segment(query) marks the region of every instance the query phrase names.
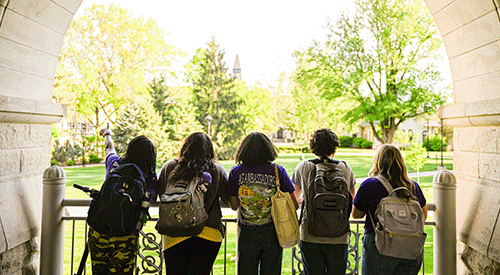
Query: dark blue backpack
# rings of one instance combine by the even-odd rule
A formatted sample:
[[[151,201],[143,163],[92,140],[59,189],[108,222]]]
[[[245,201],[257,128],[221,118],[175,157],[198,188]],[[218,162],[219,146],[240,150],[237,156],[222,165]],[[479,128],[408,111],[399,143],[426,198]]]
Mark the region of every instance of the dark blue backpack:
[[[112,171],[104,182],[98,194],[93,198],[88,211],[87,223],[97,232],[110,236],[124,236],[132,234],[141,229],[142,223],[138,226],[139,219],[143,210],[141,206],[142,201],[147,199],[145,196],[145,180],[141,169],[133,163],[128,163],[119,166]]]

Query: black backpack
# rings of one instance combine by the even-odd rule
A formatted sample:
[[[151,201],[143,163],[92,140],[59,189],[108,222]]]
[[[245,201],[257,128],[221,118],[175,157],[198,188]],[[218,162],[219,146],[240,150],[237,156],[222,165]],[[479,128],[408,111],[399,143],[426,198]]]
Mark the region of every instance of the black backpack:
[[[308,219],[307,228],[309,234],[319,237],[339,237],[350,231],[349,222],[349,218],[352,208],[352,198],[349,191],[349,187],[345,176],[339,166],[340,162],[329,158],[309,160],[316,165],[311,172],[311,180],[308,184],[308,192],[305,199],[305,207],[308,209],[307,214]]]
[[[145,180],[141,169],[133,163],[128,163],[119,166],[112,171],[104,182],[98,194],[93,198],[88,211],[87,223],[97,232],[110,236],[124,236],[132,234],[136,232],[142,228],[142,222],[138,223],[142,213],[148,210],[141,207],[142,202],[147,199],[145,195]]]

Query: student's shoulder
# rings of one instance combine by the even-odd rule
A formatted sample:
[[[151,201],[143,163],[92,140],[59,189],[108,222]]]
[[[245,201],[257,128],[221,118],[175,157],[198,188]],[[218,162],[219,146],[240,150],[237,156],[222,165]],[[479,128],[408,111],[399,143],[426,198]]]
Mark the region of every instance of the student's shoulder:
[[[237,164],[233,166],[232,166],[230,170],[230,173],[235,173],[242,169],[243,168],[242,164]]]
[[[121,164],[121,157],[119,157],[116,153],[112,153],[107,155],[105,163],[107,169],[113,169],[117,167]]]
[[[373,177],[368,177],[370,178],[366,178],[362,183],[361,182],[360,189],[370,189],[377,188],[381,187],[384,188],[382,184],[377,178]]]
[[[218,172],[216,173],[223,174],[227,174],[227,172],[225,168],[220,164],[216,162],[214,162],[214,166],[216,171]]]
[[[309,170],[313,168],[315,165],[315,164],[312,159],[310,160],[305,160],[301,162],[296,166],[295,170],[301,171],[305,170]]]

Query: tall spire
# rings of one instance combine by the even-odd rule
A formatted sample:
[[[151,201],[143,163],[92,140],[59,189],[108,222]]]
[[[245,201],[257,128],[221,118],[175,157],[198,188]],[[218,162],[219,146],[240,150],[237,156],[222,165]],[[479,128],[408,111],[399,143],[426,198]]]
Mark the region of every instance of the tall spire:
[[[235,62],[233,66],[233,77],[237,79],[242,79],[241,72],[241,68],[238,55],[237,53],[236,57]]]

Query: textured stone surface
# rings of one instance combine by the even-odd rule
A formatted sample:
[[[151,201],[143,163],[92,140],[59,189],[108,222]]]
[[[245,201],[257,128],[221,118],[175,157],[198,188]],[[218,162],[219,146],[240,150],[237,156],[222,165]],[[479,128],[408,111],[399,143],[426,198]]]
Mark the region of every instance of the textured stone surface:
[[[0,194],[2,194],[2,198],[8,198],[7,203],[0,204],[0,211],[2,227],[4,231],[3,235],[5,236],[7,249],[11,249],[40,235],[41,225],[42,182],[40,175],[33,172],[31,176],[27,175],[11,177],[9,181],[0,182]]]
[[[20,173],[20,151],[18,150],[0,150],[0,177],[13,174],[17,174]]]
[[[458,173],[463,175],[477,177],[479,174],[479,153],[475,152],[464,152],[454,151],[454,164],[453,169],[455,173]]]
[[[497,138],[499,134],[497,127],[468,127],[466,128],[454,128],[456,129],[454,137],[455,139],[454,144],[458,145],[459,150],[464,151],[474,152],[495,153],[499,153],[498,148],[500,140]]]
[[[481,47],[496,41],[500,39],[500,25],[498,21],[498,16],[497,12],[493,10],[487,14],[452,32],[442,37],[443,38],[449,58],[453,58],[457,56]],[[462,102],[454,102],[458,104]]]
[[[462,54],[450,59],[450,67],[453,68],[452,75],[454,81],[458,81],[498,71],[500,68],[500,41],[498,41],[493,43],[472,51]]]
[[[424,0],[432,15],[438,12],[454,1],[455,0]]]
[[[0,149],[10,149],[25,148],[29,146],[30,142],[29,136],[30,132],[30,128],[29,124],[18,124],[0,123]]]
[[[46,147],[44,148],[50,147],[51,143],[51,125],[31,124],[30,123],[30,128],[29,137],[34,147]]]
[[[61,42],[64,38],[64,34],[51,29],[15,12],[7,12],[4,17],[4,24],[1,25],[5,30],[2,35],[18,43],[25,45],[56,57],[58,57],[61,44]]]
[[[454,81],[455,97],[455,102],[456,104],[472,102],[477,101],[481,101],[493,99],[498,99],[500,92],[500,71],[497,71],[475,77],[474,77],[459,81]],[[498,30],[500,34],[500,27]]]
[[[42,171],[46,168],[50,166],[50,148],[43,148],[25,149],[21,150],[21,173],[27,173],[35,171]]]
[[[439,27],[440,32],[443,36],[467,24],[481,16],[495,9],[495,8],[492,2],[484,1],[456,0],[452,2],[433,15],[436,23]]]
[[[500,264],[494,261],[493,261],[483,254],[467,246],[465,246],[463,250],[460,254],[462,260],[468,269],[470,273],[467,274],[500,274]]]
[[[0,274],[12,274],[27,275],[31,275],[38,274],[38,266],[36,261],[39,257],[39,245],[35,239],[19,245],[6,252],[0,254]]]
[[[500,181],[500,154],[481,154],[479,159],[479,174],[480,178],[489,179],[497,181]]]
[[[70,11],[65,7],[59,5],[53,1],[45,0],[27,0],[21,1],[11,1],[8,8],[11,9],[15,12],[19,13],[44,26],[47,26],[52,29],[61,34],[65,34],[66,30],[73,17],[74,11]],[[68,6],[74,7],[82,2],[81,0],[77,0],[76,2]]]
[[[487,254],[490,238],[493,234],[498,213],[498,209],[500,194],[500,189],[496,186],[490,186],[495,183],[484,180],[480,180],[476,183],[470,183],[464,188],[460,188],[460,190],[465,190],[468,192],[465,196],[472,194],[472,196],[467,205],[463,204],[462,199],[458,200],[457,213],[462,213],[463,217],[460,218],[461,222],[458,226],[459,239],[472,248],[486,255]],[[462,180],[459,184],[463,184]],[[460,194],[461,197],[465,195]]]
[[[37,76],[49,79],[53,78],[58,58],[52,55],[38,51],[38,50],[18,43],[0,36],[0,45],[2,45],[2,51],[0,51],[0,60],[2,67],[13,70],[25,72]]]
[[[2,67],[0,67],[0,94],[10,96],[14,96],[22,98],[28,98],[36,100],[48,100],[51,98],[53,87],[53,79],[34,75]]]

